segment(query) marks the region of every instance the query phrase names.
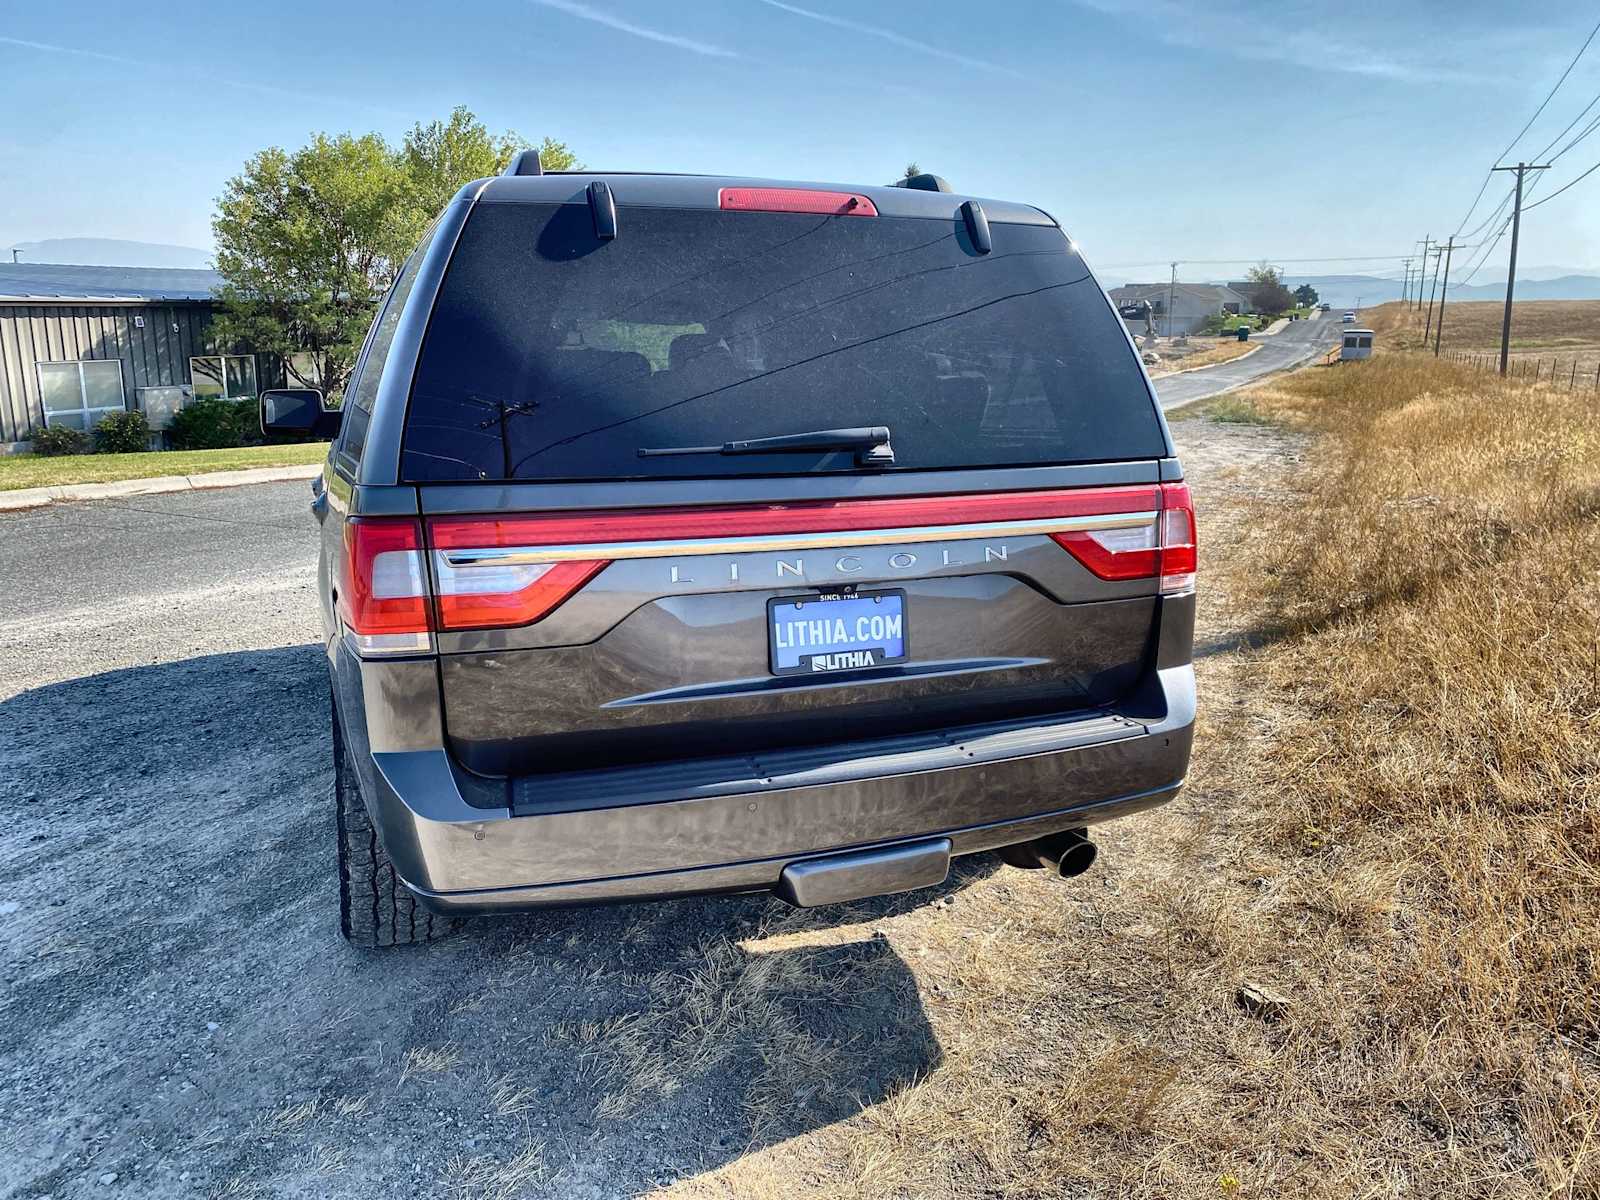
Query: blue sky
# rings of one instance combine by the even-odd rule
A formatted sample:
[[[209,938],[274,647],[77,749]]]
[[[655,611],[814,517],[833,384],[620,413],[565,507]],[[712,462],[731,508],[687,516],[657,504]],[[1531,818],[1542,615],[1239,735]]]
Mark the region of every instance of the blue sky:
[[[961,1],[731,0],[669,4],[639,0],[481,0],[448,4],[281,1],[253,6],[169,0],[162,4],[3,5],[0,20],[0,240],[93,235],[208,246],[212,200],[249,154],[266,145],[296,146],[313,131],[378,130],[396,140],[410,124],[468,104],[492,127],[567,140],[588,166],[885,182],[912,158],[970,193],[1028,200],[1053,212],[1105,275],[1164,278],[1166,260],[1188,260],[1183,277],[1219,277],[1237,269],[1197,260],[1394,254],[1456,230],[1487,168],[1528,118],[1600,16],[1583,5],[1485,2],[1347,5],[1286,0],[1182,4],[1172,0]],[[1600,171],[1525,221],[1522,263],[1600,266]],[[1539,150],[1600,91],[1600,38],[1518,149]],[[1600,159],[1599,131],[1557,163],[1545,193]],[[1507,186],[1496,176],[1468,229],[1491,212]],[[1292,265],[1294,271],[1369,270],[1384,263]],[[1503,241],[1482,276],[1505,262]]]

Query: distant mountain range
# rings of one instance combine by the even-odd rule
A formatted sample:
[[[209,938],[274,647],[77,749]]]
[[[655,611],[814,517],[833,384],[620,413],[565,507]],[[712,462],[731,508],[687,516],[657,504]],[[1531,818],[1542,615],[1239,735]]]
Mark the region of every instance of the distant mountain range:
[[[0,257],[10,262],[10,251],[15,248],[22,264],[56,264],[172,268],[198,270],[211,268],[211,251],[192,247],[109,238],[75,237],[51,239],[32,242],[0,243]]]
[[[1291,291],[1306,283],[1318,292],[1320,300],[1336,308],[1364,307],[1401,298],[1402,280],[1364,275],[1338,275],[1334,276],[1286,276],[1285,284]],[[1519,271],[1515,297],[1519,300],[1561,300],[1600,299],[1600,273],[1569,273],[1540,277],[1544,272],[1531,270],[1526,274]],[[1450,286],[1450,301],[1504,300],[1506,275],[1501,271],[1498,280],[1481,272],[1465,287]],[[1427,288],[1434,286],[1430,273]]]
[[[1306,283],[1318,292],[1319,300],[1335,308],[1366,307],[1401,298],[1402,279],[1383,276],[1356,274],[1287,275],[1284,280],[1290,291]],[[1534,266],[1518,269],[1517,300],[1559,300],[1600,299],[1600,269],[1553,266]],[[1451,284],[1450,301],[1504,300],[1506,274],[1503,267],[1479,271],[1465,287]],[[1106,290],[1129,283],[1163,283],[1161,278],[1133,278],[1109,273],[1098,276]],[[1203,280],[1186,279],[1182,282],[1226,283],[1226,278]]]

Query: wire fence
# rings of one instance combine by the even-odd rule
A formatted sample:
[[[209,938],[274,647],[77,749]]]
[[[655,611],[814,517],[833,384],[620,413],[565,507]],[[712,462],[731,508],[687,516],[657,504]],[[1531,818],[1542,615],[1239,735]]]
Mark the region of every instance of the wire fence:
[[[1519,357],[1508,360],[1507,378],[1540,382],[1574,391],[1592,391],[1600,394],[1600,364],[1590,367],[1575,359],[1568,360]],[[1499,373],[1498,353],[1480,353],[1461,351],[1445,352],[1442,358],[1476,370]]]

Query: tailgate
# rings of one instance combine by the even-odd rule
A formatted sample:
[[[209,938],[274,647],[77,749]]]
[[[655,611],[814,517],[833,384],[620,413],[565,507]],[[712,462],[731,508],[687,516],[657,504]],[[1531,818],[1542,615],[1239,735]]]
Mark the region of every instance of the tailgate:
[[[1113,704],[1132,687],[1144,668],[1158,607],[1160,513],[1175,485],[1143,485],[807,503],[432,519],[427,526],[441,616],[441,678],[450,748],[463,765],[482,774],[523,776],[850,741]],[[499,611],[500,626],[450,629]]]

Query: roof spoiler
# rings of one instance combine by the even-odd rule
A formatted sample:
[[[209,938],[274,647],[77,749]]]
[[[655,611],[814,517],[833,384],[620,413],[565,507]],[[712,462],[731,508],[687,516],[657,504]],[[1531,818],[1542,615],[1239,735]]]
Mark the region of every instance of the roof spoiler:
[[[919,190],[949,193],[952,189],[944,178],[930,173],[920,173],[893,182],[890,186]]]
[[[534,149],[527,149],[515,154],[501,174],[508,176],[538,176],[544,173],[538,151]]]

